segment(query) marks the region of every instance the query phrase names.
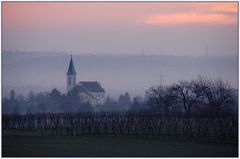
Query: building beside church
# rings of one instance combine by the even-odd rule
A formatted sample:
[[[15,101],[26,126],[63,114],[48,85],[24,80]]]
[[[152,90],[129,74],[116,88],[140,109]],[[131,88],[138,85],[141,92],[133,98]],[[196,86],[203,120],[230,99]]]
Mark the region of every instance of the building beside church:
[[[103,103],[105,100],[105,91],[102,87],[100,83],[96,81],[79,81],[76,85],[76,76],[77,76],[74,65],[72,57],[72,54],[71,57],[67,73],[67,93],[74,90],[75,91],[79,94],[80,100],[83,103],[89,103],[93,105],[103,104]]]

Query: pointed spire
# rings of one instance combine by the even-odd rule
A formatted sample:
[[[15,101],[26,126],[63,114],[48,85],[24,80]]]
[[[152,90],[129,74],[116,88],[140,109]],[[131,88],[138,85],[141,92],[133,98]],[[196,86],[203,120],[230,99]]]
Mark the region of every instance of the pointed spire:
[[[72,54],[71,57],[70,63],[68,69],[67,75],[76,75],[76,74],[73,61],[72,58]]]

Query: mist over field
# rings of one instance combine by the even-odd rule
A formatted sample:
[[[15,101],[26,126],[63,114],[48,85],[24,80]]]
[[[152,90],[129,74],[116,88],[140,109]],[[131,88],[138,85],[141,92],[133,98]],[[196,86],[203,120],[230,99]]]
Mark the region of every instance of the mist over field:
[[[220,77],[229,82],[233,88],[237,88],[238,84],[238,57],[233,55],[225,56],[190,56],[144,55],[81,55],[74,55],[73,58],[77,75],[77,81],[99,81],[105,89],[107,94],[116,99],[121,93],[129,92],[131,96],[139,95],[144,96],[145,90],[149,88],[150,86],[159,84],[160,82],[166,85],[171,84],[180,80],[185,79],[187,80],[197,78],[198,75],[202,75],[211,78]],[[40,91],[51,91],[51,89],[56,88],[63,93],[66,93],[66,74],[70,58],[70,54],[62,52],[22,52],[4,51],[2,55],[2,84],[3,96],[7,96],[11,88],[15,90],[17,94],[27,95],[29,91],[39,92]]]

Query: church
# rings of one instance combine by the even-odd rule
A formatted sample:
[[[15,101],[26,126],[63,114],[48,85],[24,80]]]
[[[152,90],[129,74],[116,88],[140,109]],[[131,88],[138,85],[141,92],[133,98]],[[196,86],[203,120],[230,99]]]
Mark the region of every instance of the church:
[[[105,91],[102,87],[100,83],[96,81],[79,81],[76,85],[76,76],[77,76],[74,65],[72,57],[72,54],[71,57],[67,73],[67,93],[74,90],[75,92],[76,90],[79,95],[81,103],[90,103],[91,105],[95,105],[102,104],[105,100]]]

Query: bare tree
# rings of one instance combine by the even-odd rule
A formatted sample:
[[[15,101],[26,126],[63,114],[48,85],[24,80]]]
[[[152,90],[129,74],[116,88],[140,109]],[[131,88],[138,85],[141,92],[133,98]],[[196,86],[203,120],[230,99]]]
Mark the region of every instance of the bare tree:
[[[194,80],[190,81],[180,81],[176,84],[172,85],[172,89],[174,92],[178,101],[178,103],[182,105],[184,109],[188,116],[189,115],[190,115],[192,109],[194,105],[197,101],[198,100],[204,95],[201,86]]]
[[[203,88],[204,96],[204,101],[208,106],[213,108],[216,112],[220,112],[219,111],[225,104],[232,103],[233,99],[231,92],[231,88],[229,84],[221,79],[222,78],[218,78],[214,79],[215,80],[200,77],[199,79],[199,83],[201,83],[201,87]]]
[[[149,99],[151,104],[157,108],[161,115],[162,113],[169,114],[171,112],[173,112],[176,106],[176,99],[174,94],[173,91],[172,87],[165,87],[161,85],[160,85],[156,87],[152,87],[147,91],[147,95]]]

